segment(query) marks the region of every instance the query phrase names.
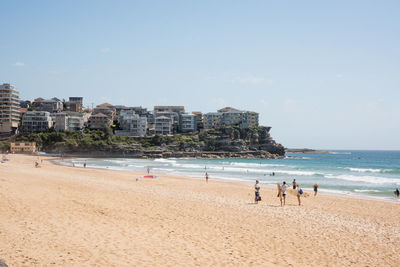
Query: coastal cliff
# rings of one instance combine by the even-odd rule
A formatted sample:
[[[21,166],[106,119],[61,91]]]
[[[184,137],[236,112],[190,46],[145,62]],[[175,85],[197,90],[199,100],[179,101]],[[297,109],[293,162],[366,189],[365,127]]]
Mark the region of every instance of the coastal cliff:
[[[113,134],[111,129],[99,130],[90,130],[79,132],[53,132],[24,135],[18,135],[17,141],[35,141],[40,151],[51,153],[61,153],[67,156],[98,157],[122,157],[145,158],[192,157],[215,158],[239,157],[242,158],[276,158],[283,157],[285,153],[284,147],[273,140],[269,132],[272,127],[266,127],[260,126],[244,129],[234,126],[202,131],[200,134],[186,135],[176,134],[169,136],[163,136],[157,135],[149,137],[120,137]]]

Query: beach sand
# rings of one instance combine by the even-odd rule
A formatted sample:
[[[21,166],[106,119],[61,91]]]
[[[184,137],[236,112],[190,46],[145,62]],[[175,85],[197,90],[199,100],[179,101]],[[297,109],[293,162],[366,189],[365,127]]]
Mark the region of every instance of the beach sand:
[[[362,199],[341,196],[321,195],[302,199],[302,206],[298,207],[296,197],[289,194],[286,207],[281,207],[274,188],[262,186],[261,193],[263,200],[258,205],[253,204],[254,193],[252,184],[212,180],[212,173],[209,183],[199,179],[159,175],[157,179],[136,179],[146,174],[142,173],[59,166],[45,160],[40,168],[33,167],[37,157],[10,154],[10,162],[0,164],[0,257],[10,266],[46,266],[50,265],[89,266],[273,266],[400,266],[400,203]]]

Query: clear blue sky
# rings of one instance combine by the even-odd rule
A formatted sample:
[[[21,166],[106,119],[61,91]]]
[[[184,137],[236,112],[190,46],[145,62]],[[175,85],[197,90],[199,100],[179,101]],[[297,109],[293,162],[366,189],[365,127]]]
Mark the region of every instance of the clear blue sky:
[[[83,96],[86,105],[105,103],[150,107],[157,105],[184,105],[188,111],[210,112],[227,105],[259,112],[261,124],[272,126],[272,136],[287,147],[299,147],[341,149],[400,149],[400,1],[277,1],[181,1],[0,1],[0,82],[10,82],[19,89],[22,99]]]

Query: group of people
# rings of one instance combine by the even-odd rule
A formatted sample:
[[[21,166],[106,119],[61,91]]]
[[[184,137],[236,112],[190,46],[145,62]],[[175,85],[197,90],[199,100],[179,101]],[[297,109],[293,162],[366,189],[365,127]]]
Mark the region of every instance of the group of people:
[[[284,181],[283,181],[282,185],[278,184],[278,193],[277,197],[281,198],[280,199],[281,205],[282,206],[286,205],[286,201],[287,189],[289,188],[289,184]],[[294,179],[292,183],[293,190],[296,190],[299,207],[301,204],[301,195],[303,194],[303,190],[300,186],[296,181],[296,179]],[[255,189],[255,201],[256,205],[260,200],[261,202],[260,189],[260,185],[258,180],[257,179],[254,187]],[[314,193],[314,198],[317,194],[319,188],[318,184],[313,185]]]

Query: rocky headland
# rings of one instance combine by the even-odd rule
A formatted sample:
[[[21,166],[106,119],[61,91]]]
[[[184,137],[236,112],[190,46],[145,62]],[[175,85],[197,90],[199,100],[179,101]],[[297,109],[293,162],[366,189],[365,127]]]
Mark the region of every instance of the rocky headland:
[[[202,158],[280,158],[285,156],[285,148],[280,144],[274,141],[269,132],[271,127],[258,126],[246,129],[234,126],[229,126],[216,129],[204,130],[197,134],[186,135],[180,134],[176,134],[169,136],[162,136],[158,135],[146,137],[120,137],[113,134],[111,129],[77,132],[56,132],[21,135],[17,137],[17,141],[36,141],[39,150],[48,153],[52,153],[63,154],[64,156],[83,157],[118,157],[141,158],[168,158],[172,157],[177,158],[187,157]]]

